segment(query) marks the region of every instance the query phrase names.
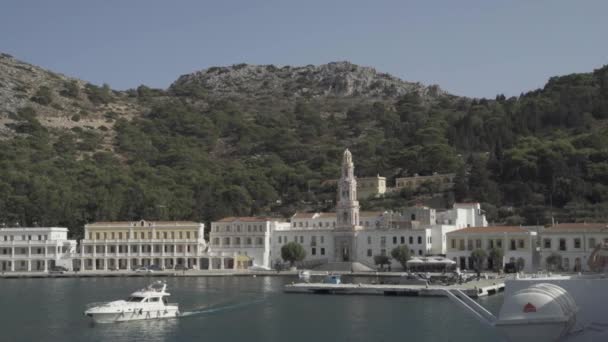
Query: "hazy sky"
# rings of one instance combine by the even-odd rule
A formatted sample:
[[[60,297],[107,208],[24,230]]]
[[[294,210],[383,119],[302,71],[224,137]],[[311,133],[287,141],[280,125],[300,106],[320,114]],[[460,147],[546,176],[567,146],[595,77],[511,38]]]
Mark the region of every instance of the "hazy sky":
[[[180,75],[212,66],[241,63],[291,65],[319,64],[342,60],[374,67],[409,81],[436,84],[455,94],[476,97],[493,97],[498,93],[514,95],[543,86],[549,76],[590,71],[608,63],[608,0],[538,0],[506,1],[493,0],[347,1],[315,0],[240,1],[74,0],[0,0],[0,50],[28,62],[97,84],[106,83],[119,90],[144,85],[165,88]]]

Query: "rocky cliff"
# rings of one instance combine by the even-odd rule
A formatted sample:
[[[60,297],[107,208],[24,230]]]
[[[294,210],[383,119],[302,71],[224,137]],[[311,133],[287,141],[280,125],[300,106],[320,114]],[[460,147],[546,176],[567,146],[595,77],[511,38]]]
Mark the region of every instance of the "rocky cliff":
[[[271,65],[256,65],[240,64],[227,67],[213,67],[182,76],[170,86],[170,90],[177,92],[192,85],[204,88],[210,95],[223,96],[243,95],[250,96],[265,96],[270,95],[288,97],[321,97],[325,96],[350,97],[391,98],[414,92],[424,96],[436,97],[447,94],[437,86],[425,86],[419,83],[407,82],[385,73],[380,73],[373,68],[360,66],[347,62],[333,62],[328,64],[297,67],[288,66],[278,67]]]

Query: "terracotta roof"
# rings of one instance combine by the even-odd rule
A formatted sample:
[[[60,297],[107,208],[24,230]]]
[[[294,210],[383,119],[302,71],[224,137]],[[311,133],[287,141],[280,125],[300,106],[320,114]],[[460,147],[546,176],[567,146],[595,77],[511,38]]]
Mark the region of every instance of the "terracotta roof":
[[[608,223],[560,223],[562,224],[557,224],[553,226],[546,227],[544,231],[545,233],[560,232],[589,232],[608,231]]]
[[[467,234],[492,233],[528,233],[529,231],[518,226],[490,226],[486,227],[469,227],[457,230],[447,233],[448,234],[458,234],[462,233]]]
[[[227,217],[221,219],[215,222],[258,222],[277,221],[282,221],[284,220],[279,218],[265,217]]]

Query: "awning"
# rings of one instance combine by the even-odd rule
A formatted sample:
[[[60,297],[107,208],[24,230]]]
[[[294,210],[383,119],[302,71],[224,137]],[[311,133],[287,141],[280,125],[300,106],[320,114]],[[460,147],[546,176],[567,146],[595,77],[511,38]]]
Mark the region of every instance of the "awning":
[[[424,261],[418,258],[413,258],[409,260],[405,263],[408,265],[415,264],[424,264]]]
[[[445,265],[449,265],[456,264],[456,262],[452,260],[446,258],[436,257],[438,258],[428,257],[426,258],[413,258],[407,261],[406,264],[409,265],[421,265],[426,264]]]
[[[237,261],[242,262],[246,262],[252,260],[251,258],[246,255],[237,255],[235,259]]]

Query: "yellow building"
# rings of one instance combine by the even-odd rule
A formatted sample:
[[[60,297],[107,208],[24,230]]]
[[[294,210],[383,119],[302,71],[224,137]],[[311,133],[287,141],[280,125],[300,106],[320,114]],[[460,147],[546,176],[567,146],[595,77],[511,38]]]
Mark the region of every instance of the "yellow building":
[[[378,175],[374,177],[367,177],[357,178],[357,190],[359,199],[364,199],[370,197],[374,197],[386,193],[386,178]]]
[[[404,188],[408,188],[412,190],[416,190],[422,185],[426,183],[432,183],[438,185],[440,190],[447,190],[452,188],[454,184],[454,180],[455,174],[452,173],[448,174],[440,174],[434,173],[433,175],[421,176],[417,174],[411,177],[406,177],[396,178],[396,191]]]
[[[384,194],[387,190],[386,183],[386,177],[382,177],[378,175],[374,177],[368,177],[356,178],[357,186],[358,199],[363,199],[380,195]],[[334,186],[338,184],[337,178],[332,180],[326,180],[321,184],[327,186],[332,185]]]
[[[165,268],[173,268],[177,265],[182,265],[196,269],[207,269],[213,264],[206,253],[206,243],[204,239],[204,223],[184,221],[163,221],[157,222],[141,220],[133,222],[98,222],[85,225],[85,237],[80,244],[80,259],[75,261],[75,267],[85,270],[129,270],[141,266],[155,265]]]

